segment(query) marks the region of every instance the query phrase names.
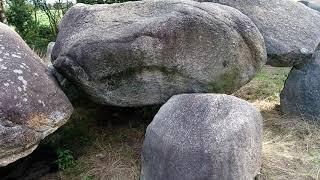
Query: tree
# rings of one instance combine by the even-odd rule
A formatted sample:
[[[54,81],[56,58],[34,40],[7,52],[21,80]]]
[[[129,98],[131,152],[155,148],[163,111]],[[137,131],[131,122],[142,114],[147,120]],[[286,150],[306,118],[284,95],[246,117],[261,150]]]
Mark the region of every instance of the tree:
[[[7,11],[6,12],[6,16],[9,24],[10,24],[16,27],[16,29],[20,35],[24,36],[28,28],[32,28],[31,27],[34,23],[33,19],[32,14],[33,11],[31,6],[24,0],[7,0],[9,7]]]
[[[4,0],[0,0],[0,22],[5,23],[6,23],[6,19],[4,7]]]

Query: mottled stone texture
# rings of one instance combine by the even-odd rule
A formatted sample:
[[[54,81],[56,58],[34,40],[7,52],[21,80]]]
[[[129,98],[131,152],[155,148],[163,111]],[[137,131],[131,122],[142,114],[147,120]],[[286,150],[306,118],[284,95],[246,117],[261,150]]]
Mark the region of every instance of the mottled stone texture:
[[[108,5],[87,5],[79,4],[71,8],[64,17],[59,28],[59,33],[52,54],[54,67],[68,79],[86,92],[90,98],[99,103],[121,106],[138,106],[164,103],[173,95],[182,93],[199,92],[218,92],[231,93],[252,79],[256,73],[266,61],[266,52],[263,37],[250,19],[234,8],[218,4],[189,1],[171,0],[173,1],[160,1],[132,2]]]
[[[209,1],[231,6],[239,10],[250,18],[257,26],[264,37],[266,45],[268,56],[267,64],[274,66],[287,66],[289,67],[309,61],[320,40],[320,14],[316,11],[312,10],[301,3],[290,0],[197,0],[200,1]]]
[[[313,120],[320,120],[320,44],[314,54],[309,63],[304,64],[300,66],[293,67],[286,80],[284,88],[280,95],[281,109],[284,114],[291,115],[300,115]]]
[[[55,83],[53,78],[49,76],[45,67],[41,62],[40,58],[35,54],[19,36],[19,35],[6,25],[0,23],[0,166],[4,166],[31,153],[37,146],[40,140],[44,138],[66,122],[70,116],[73,108],[64,94]]]
[[[165,104],[161,108],[154,118],[151,124],[147,127],[142,154],[142,165],[141,180],[228,180],[252,180],[259,173],[261,162],[262,136],[262,117],[257,109],[247,102],[233,96],[214,94],[184,94],[174,96]]]

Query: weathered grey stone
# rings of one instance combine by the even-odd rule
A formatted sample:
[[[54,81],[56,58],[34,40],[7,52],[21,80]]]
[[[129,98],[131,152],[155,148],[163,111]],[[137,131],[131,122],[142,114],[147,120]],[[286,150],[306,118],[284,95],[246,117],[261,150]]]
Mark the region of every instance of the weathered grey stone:
[[[58,87],[53,78],[49,76],[47,71],[40,59],[13,30],[0,22],[0,166],[4,166],[31,153],[37,146],[40,140],[44,138],[66,122],[72,113],[72,106],[62,91]]]
[[[53,66],[51,62],[48,65],[48,69],[51,75],[55,78],[61,89],[65,94],[71,102],[76,102],[74,101],[81,99],[79,98],[83,98],[82,95],[83,94],[81,90],[58,72],[57,71]]]
[[[313,11],[301,3],[290,0],[198,0],[201,1],[211,1],[231,6],[238,9],[249,17],[257,26],[264,37],[266,45],[268,56],[267,64],[274,66],[288,66],[288,67],[302,63],[310,59],[320,40],[320,13]]]
[[[46,64],[50,64],[51,62],[51,56],[53,48],[55,44],[55,42],[50,42],[47,47],[47,49],[44,63]]]
[[[257,175],[260,169],[261,161],[262,137],[262,117],[258,110],[247,102],[233,96],[214,94],[184,94],[174,96],[165,104],[161,108],[151,123],[147,128],[142,153],[142,165],[141,180],[174,180],[178,179],[189,180],[251,180]]]
[[[266,52],[263,37],[250,19],[234,8],[217,4],[188,1],[173,0],[167,1],[130,2],[110,5],[75,5],[66,13],[59,27],[59,32],[53,52],[53,64],[60,73],[83,90],[95,101],[99,103],[121,106],[138,106],[164,103],[168,99],[175,94],[195,92],[220,92],[231,93],[252,79],[256,73],[266,61]]]
[[[304,64],[293,68],[289,74],[284,87],[280,95],[281,109],[284,114],[291,115],[300,115],[312,119],[316,119],[320,120],[320,44],[317,51],[314,54],[309,63]]]
[[[310,8],[320,12],[320,1],[318,0],[311,0],[307,1],[299,1],[299,2],[304,4]]]

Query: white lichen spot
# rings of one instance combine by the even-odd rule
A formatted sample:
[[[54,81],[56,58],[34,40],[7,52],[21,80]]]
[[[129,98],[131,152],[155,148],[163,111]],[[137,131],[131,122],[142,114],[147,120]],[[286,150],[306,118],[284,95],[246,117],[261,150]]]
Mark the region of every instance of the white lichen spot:
[[[17,99],[17,96],[14,96],[14,99]]]
[[[23,101],[26,102],[27,102],[27,98],[24,98]]]
[[[2,64],[0,66],[0,70],[6,70],[8,68]]]
[[[11,56],[17,58],[21,58],[21,56],[16,54],[11,54]]]
[[[32,73],[36,76],[39,76],[38,73]]]
[[[18,69],[16,69],[12,71],[17,74],[22,74],[24,72]]]
[[[15,105],[18,107],[22,107],[22,105],[23,104],[19,103]]]
[[[9,83],[4,83],[4,86],[8,87],[9,85]]]
[[[50,117],[48,118],[53,119],[58,122],[64,119],[65,119],[66,115],[66,114],[59,111],[54,111],[56,112],[51,113]]]
[[[18,80],[23,81],[21,82],[25,85],[27,85],[27,81],[25,80],[23,76],[18,76]]]
[[[2,60],[4,59],[0,58],[0,62],[4,61]]]
[[[26,68],[22,65],[19,65],[20,68],[24,69]]]
[[[6,48],[2,46],[1,49],[4,50]]]
[[[305,48],[301,48],[300,51],[302,54],[307,54],[311,52],[309,50]]]
[[[43,107],[45,107],[45,103],[41,100],[38,100],[38,103],[42,104]]]
[[[18,87],[18,91],[21,92],[22,90],[22,88],[20,87]]]
[[[29,66],[28,66],[24,63],[21,64],[26,68],[29,68]]]

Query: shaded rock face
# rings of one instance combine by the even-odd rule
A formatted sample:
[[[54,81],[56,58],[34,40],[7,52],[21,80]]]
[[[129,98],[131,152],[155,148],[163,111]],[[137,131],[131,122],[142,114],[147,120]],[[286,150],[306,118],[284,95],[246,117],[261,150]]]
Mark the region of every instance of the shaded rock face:
[[[129,2],[121,4],[105,5],[75,5],[66,13],[59,27],[59,33],[52,54],[54,67],[72,82],[82,89],[95,101],[99,103],[120,106],[137,106],[157,104],[163,103],[173,95],[188,92],[220,92],[231,93],[252,79],[256,73],[266,61],[266,53],[263,38],[258,30],[249,18],[233,8],[213,3],[200,3],[192,1],[172,1]]]
[[[220,3],[222,4],[231,6],[239,10],[250,18],[257,26],[264,37],[266,45],[268,56],[267,64],[273,66],[279,66],[290,67],[304,62],[310,60],[310,59],[320,40],[320,14],[317,12],[312,10],[301,3],[288,0],[212,0],[212,2]]]
[[[49,71],[51,76],[55,77],[55,78],[61,89],[65,94],[68,98],[70,102],[75,103],[76,100],[81,100],[79,99],[84,98],[86,97],[81,90],[58,72],[57,71],[53,66],[51,62],[50,62],[47,67],[48,67],[48,71]]]
[[[7,26],[0,23],[0,113],[0,166],[4,166],[14,161],[31,153],[37,146],[39,141],[54,131],[66,122],[71,114],[73,109],[70,103],[64,94],[55,83],[53,78],[49,76],[45,67],[41,62],[40,58],[36,55],[16,33]]]
[[[262,136],[262,117],[255,107],[245,101],[233,96],[213,94],[185,94],[173,96],[167,103],[162,106],[150,125],[147,128],[142,153],[142,165],[141,180],[173,180],[177,179],[192,180],[219,180],[223,179],[234,180],[247,180],[252,179],[259,173],[261,162]]]
[[[311,59],[311,62],[301,65],[302,66],[293,67],[286,80],[284,88],[281,93],[280,96],[281,109],[284,114],[291,115],[300,115],[307,118],[320,120],[320,80],[319,82],[320,76],[320,44],[318,49],[315,53]]]
[[[304,4],[310,8],[320,12],[320,1],[318,0],[312,0],[308,1],[299,1],[299,2]]]

